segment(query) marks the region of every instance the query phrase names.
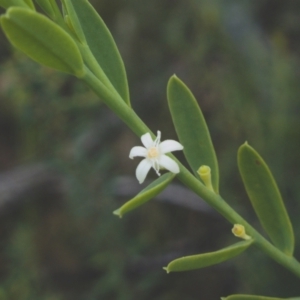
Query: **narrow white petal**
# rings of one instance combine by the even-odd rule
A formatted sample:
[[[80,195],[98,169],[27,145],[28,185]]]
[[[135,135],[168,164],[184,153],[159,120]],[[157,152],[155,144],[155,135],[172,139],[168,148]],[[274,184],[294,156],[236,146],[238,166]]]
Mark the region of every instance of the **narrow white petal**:
[[[152,165],[151,166],[151,162],[146,159],[143,159],[139,164],[136,170],[136,177],[140,184],[143,183]]]
[[[159,161],[159,165],[163,167],[173,173],[177,173],[176,174],[180,172],[178,164],[172,159],[169,157],[163,154],[160,158]]]
[[[138,156],[141,157],[146,157],[147,153],[147,149],[143,147],[139,146],[136,146],[132,148],[129,155],[129,158],[133,159],[133,158]]]
[[[153,141],[151,136],[150,133],[145,133],[147,134],[142,135],[141,140],[143,144],[147,149],[153,145],[154,141]]]
[[[178,142],[174,140],[166,140],[161,143],[160,142],[159,148],[161,153],[168,153],[174,151],[182,150],[184,147]]]

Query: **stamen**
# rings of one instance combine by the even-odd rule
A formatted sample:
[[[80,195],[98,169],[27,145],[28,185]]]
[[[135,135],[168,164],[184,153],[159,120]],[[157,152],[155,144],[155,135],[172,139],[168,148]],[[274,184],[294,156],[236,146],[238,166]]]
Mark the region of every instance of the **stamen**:
[[[161,132],[159,131],[157,131],[157,136],[154,142],[155,146],[157,147],[159,145],[161,137]]]
[[[150,147],[152,148],[148,149],[148,156],[150,159],[157,158],[159,154],[158,149],[155,147]]]
[[[154,161],[155,166],[155,170],[158,176],[160,176],[161,175],[159,171],[159,165],[157,160]]]

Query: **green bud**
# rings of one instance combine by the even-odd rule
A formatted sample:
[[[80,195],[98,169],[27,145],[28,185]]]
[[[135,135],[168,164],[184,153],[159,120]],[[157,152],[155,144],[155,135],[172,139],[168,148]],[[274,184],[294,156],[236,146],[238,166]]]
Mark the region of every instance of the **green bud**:
[[[211,174],[211,170],[209,166],[203,165],[198,169],[198,171],[197,172],[207,188],[213,192],[214,192],[213,186],[212,185]]]

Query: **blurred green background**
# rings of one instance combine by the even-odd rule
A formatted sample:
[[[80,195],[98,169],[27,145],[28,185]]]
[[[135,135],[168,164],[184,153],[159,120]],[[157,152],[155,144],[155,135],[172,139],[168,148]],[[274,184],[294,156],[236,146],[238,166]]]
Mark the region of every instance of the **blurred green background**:
[[[200,270],[167,275],[161,268],[176,257],[219,249],[237,241],[230,232],[231,225],[196,200],[176,182],[170,188],[168,193],[125,216],[122,220],[112,215],[112,211],[138,192],[134,171],[139,160],[128,160],[129,150],[140,141],[82,84],[74,78],[40,66],[12,48],[1,31],[0,36],[0,275],[0,300],[90,300],[103,299],[188,300],[201,299],[210,300],[236,293],[262,294],[267,296],[288,297],[300,295],[298,279],[254,248],[232,261]],[[170,76],[175,73],[191,88],[201,107],[208,123],[219,160],[221,177],[221,195],[257,228],[261,229],[249,203],[239,176],[236,161],[237,148],[246,140],[263,156],[273,172],[283,195],[295,229],[296,239],[300,236],[299,168],[300,130],[300,5],[298,1],[263,0],[257,1],[233,0],[155,0],[149,1],[127,0],[92,1],[107,24],[116,40],[126,66],[133,107],[153,131],[161,130],[164,138],[177,139],[166,103],[166,85]],[[296,257],[300,258],[300,253],[296,243]],[[187,208],[187,198],[194,204]],[[151,179],[157,176],[151,171]]]

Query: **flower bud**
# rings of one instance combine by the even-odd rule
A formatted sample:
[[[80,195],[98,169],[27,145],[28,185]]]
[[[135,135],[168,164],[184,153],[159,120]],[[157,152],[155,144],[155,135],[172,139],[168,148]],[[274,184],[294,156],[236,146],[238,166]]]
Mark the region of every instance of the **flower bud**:
[[[235,224],[233,228],[232,227],[232,232],[235,236],[246,240],[250,240],[251,238],[250,236],[246,234],[245,227],[243,225],[239,224]]]
[[[203,165],[198,169],[198,171],[197,172],[207,188],[212,191],[214,192],[213,185],[212,187],[211,174],[211,170],[209,166]]]

